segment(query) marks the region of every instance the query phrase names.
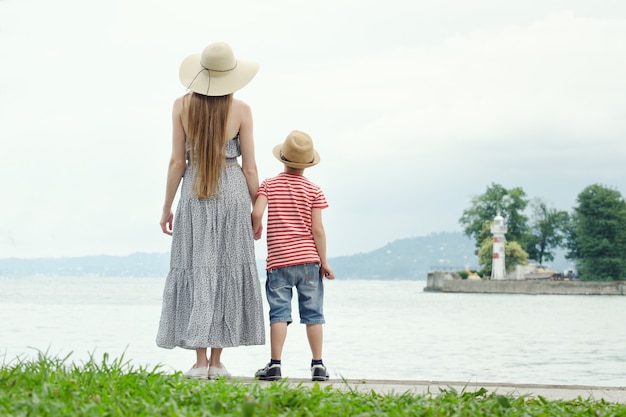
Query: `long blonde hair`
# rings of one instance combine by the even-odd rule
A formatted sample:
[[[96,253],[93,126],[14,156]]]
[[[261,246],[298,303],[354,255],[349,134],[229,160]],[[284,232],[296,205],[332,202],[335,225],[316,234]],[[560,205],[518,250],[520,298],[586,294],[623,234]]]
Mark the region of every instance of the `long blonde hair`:
[[[218,182],[225,168],[226,126],[232,101],[232,94],[224,96],[208,96],[192,93],[189,100],[189,108],[187,113],[188,127],[188,135],[190,154],[190,162],[196,166],[196,175],[194,180],[193,191],[198,198],[206,198],[218,195]]]

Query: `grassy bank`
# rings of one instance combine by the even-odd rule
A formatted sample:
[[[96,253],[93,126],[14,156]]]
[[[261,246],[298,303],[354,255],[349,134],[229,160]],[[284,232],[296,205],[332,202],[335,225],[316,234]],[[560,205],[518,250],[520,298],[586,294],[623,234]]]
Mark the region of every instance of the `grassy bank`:
[[[120,359],[110,360],[106,354],[101,361],[90,360],[86,363],[74,364],[67,358],[50,358],[43,354],[35,361],[14,360],[0,366],[0,416],[263,416],[511,416],[626,416],[626,405],[580,399],[572,401],[548,401],[542,398],[521,398],[490,393],[483,389],[475,392],[458,392],[451,390],[424,395],[363,393],[354,391],[340,392],[331,386],[308,388],[282,382],[265,385],[222,380],[218,381],[188,380],[180,374],[167,374],[157,369],[136,368]]]

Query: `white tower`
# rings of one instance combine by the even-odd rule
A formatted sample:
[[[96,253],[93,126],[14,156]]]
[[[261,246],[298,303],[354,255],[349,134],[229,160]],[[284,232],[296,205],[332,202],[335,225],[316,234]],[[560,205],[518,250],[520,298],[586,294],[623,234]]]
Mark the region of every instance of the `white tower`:
[[[505,279],[505,233],[508,232],[503,219],[498,209],[498,212],[491,227],[491,232],[493,236],[492,265],[491,280],[501,280]]]

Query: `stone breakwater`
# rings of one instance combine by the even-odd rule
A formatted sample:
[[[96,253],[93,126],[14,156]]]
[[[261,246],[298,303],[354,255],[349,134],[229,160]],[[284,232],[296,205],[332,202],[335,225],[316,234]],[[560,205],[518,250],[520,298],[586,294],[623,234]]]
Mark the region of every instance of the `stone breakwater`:
[[[537,295],[541,294],[560,295],[626,295],[626,281],[604,281],[600,282],[590,281],[560,281],[538,280],[500,280],[478,279],[461,279],[459,275],[453,272],[436,271],[428,273],[427,284],[423,291],[451,293],[495,293],[528,294]]]

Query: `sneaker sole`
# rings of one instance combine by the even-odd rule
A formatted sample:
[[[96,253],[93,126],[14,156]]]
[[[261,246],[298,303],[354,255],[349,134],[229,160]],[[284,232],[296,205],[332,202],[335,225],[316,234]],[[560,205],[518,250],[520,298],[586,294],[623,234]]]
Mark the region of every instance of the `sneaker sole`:
[[[327,377],[312,377],[312,381],[327,381],[330,379]]]
[[[280,376],[271,376],[267,377],[256,377],[260,380],[265,381],[277,381],[282,379],[282,377]]]

